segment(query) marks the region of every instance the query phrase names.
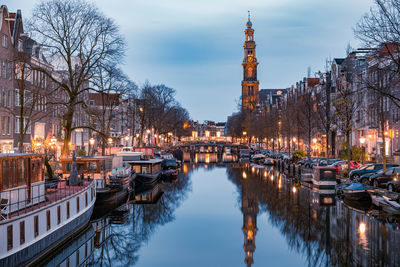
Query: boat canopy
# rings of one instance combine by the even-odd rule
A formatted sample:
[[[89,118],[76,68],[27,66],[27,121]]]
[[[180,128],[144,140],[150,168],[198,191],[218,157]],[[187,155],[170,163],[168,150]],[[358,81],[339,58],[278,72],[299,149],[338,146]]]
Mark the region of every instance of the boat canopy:
[[[362,184],[358,183],[352,183],[352,184],[344,188],[344,189],[349,190],[365,190],[365,188]]]

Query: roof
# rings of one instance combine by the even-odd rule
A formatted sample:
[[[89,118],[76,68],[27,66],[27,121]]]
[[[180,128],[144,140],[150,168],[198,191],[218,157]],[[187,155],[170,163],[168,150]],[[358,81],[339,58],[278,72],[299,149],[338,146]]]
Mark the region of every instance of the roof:
[[[164,160],[162,159],[147,159],[145,160],[139,160],[129,161],[126,163],[133,164],[157,164],[162,162]]]
[[[313,87],[319,84],[319,78],[307,78],[307,82],[308,86]]]
[[[345,59],[346,58],[334,58],[334,60],[337,65],[341,65]]]

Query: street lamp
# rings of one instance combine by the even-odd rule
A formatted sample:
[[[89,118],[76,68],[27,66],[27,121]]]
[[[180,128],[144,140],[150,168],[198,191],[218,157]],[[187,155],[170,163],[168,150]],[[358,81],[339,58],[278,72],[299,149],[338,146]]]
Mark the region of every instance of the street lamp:
[[[128,146],[129,136],[125,136],[126,146]]]
[[[314,144],[314,156],[318,156],[316,155],[317,153],[316,154],[317,151],[317,146],[316,148],[317,139],[316,138],[312,138],[314,139],[312,140]]]
[[[366,140],[364,137],[360,137],[359,141],[360,141],[362,148],[362,157],[361,161],[362,161],[361,163],[365,162],[364,161],[364,157],[365,151],[364,144]]]
[[[293,147],[294,152],[296,149],[296,141],[297,141],[296,137],[292,137],[294,138],[292,139],[294,144]]]
[[[112,138],[108,138],[109,148],[109,153],[111,156],[111,147],[113,142]]]
[[[94,153],[94,146],[95,140],[92,136],[89,140],[89,155],[91,151],[91,155],[95,154]]]
[[[151,144],[150,135],[151,132],[150,129],[147,129],[146,132],[148,136],[148,146],[152,145]]]

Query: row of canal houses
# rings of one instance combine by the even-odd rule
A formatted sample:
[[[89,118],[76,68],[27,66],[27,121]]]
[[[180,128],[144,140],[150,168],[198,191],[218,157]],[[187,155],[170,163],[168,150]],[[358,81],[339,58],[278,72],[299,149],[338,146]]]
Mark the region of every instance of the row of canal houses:
[[[387,160],[400,163],[400,140],[399,136],[400,124],[399,91],[400,77],[396,72],[391,71],[397,64],[400,46],[396,44],[384,44],[374,49],[359,49],[349,52],[345,58],[335,58],[329,62],[327,69],[324,73],[319,72],[313,77],[304,78],[283,92],[272,105],[283,112],[288,103],[293,100],[297,103],[306,93],[311,93],[317,105],[325,105],[322,109],[330,112],[331,122],[328,139],[324,127],[320,125],[312,124],[313,154],[324,155],[327,140],[330,148],[330,156],[338,156],[340,150],[344,149],[342,144],[346,141],[345,120],[349,119],[350,135],[351,146],[363,147],[365,152],[364,160],[368,160],[374,162],[382,160],[384,148]],[[345,100],[350,104],[347,110],[340,103]],[[314,114],[316,121],[319,117],[324,114]],[[314,111],[319,110],[315,106]],[[302,140],[305,146],[306,140]]]
[[[47,69],[54,79],[59,80],[68,79],[66,65],[60,57],[52,55],[48,55],[41,45],[31,38],[29,33],[25,32],[21,9],[11,13],[3,4],[0,8],[0,123],[0,153],[9,153],[15,151],[35,151],[35,145],[54,138],[62,140],[64,132],[60,122],[64,113],[62,104],[68,100],[63,90],[58,90],[53,82],[39,71],[33,70],[35,66]],[[99,93],[88,91],[79,95],[79,100],[88,104],[88,110],[84,110],[82,106],[76,105],[74,125],[90,125],[94,128],[100,128],[97,114],[101,112],[104,107],[113,106],[113,110],[109,110],[105,113],[113,117],[110,127],[110,136],[113,140],[114,145],[126,145],[123,137],[133,135],[132,129],[138,129],[138,118],[128,114],[137,114],[140,100],[130,99],[122,99],[120,95],[109,94],[104,103],[101,101],[102,97]],[[78,129],[72,132],[71,142],[72,148],[78,149],[82,148],[88,151],[90,138],[97,136],[87,129]],[[79,60],[75,58],[75,67],[79,68],[80,64]],[[23,147],[18,147],[21,142]],[[81,86],[87,87],[87,83]],[[112,106],[108,102],[113,102]]]

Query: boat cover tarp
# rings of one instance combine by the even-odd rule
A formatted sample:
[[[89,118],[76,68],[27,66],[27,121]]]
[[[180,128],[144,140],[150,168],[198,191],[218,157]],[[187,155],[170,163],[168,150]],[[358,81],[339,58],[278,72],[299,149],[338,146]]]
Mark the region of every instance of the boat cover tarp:
[[[365,188],[362,184],[358,183],[352,183],[351,185],[344,188],[346,190],[365,190]]]

